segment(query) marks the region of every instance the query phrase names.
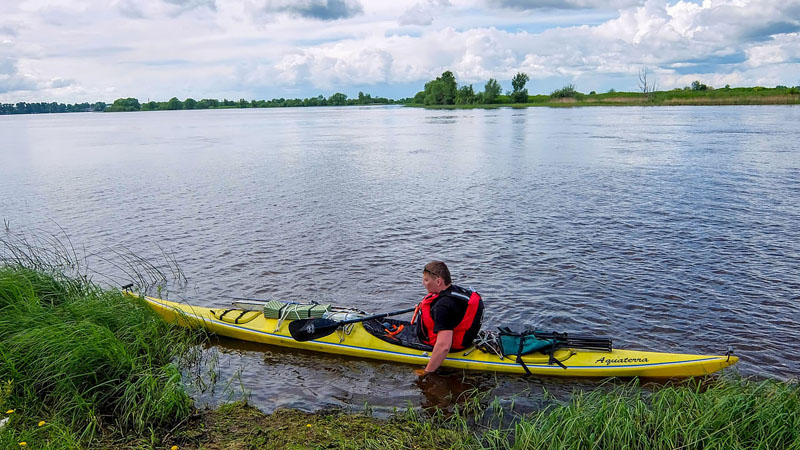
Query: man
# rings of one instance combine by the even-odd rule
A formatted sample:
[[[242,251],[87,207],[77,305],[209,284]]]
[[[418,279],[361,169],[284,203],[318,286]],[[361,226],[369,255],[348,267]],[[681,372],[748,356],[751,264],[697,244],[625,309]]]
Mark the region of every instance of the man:
[[[446,358],[449,352],[462,350],[470,346],[480,329],[484,307],[482,299],[478,293],[452,285],[450,273],[445,263],[440,261],[432,261],[426,265],[423,271],[423,285],[429,293],[418,306],[412,319],[414,324],[418,313],[420,318],[417,331],[420,341],[433,346],[430,359],[426,367],[416,371],[420,376],[435,372]]]

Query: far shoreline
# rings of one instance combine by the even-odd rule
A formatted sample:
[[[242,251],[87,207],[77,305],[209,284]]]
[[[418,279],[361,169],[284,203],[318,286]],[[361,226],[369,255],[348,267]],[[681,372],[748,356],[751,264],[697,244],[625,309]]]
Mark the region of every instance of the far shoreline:
[[[426,96],[423,90],[412,98],[392,99],[371,96],[360,92],[358,98],[349,99],[345,94],[338,93],[326,98],[321,96],[305,99],[239,100],[239,101],[208,99],[198,101],[188,98],[182,101],[174,97],[166,102],[149,101],[143,105],[135,98],[119,98],[110,105],[102,102],[67,105],[53,102],[0,104],[0,115],[17,115],[85,112],[125,112],[148,111],[293,108],[328,107],[404,106],[431,109],[480,109],[546,107],[556,108],[594,106],[723,106],[746,105],[800,105],[800,86],[793,87],[779,86],[773,88],[757,87],[722,88],[716,89],[698,83],[699,88],[674,89],[669,91],[627,92],[610,91],[598,94],[593,91],[587,94],[577,91],[571,85],[550,94],[526,95],[520,96],[512,92],[493,96],[489,102],[483,103],[489,98],[481,94],[470,97],[449,96],[438,98]]]
[[[800,95],[794,94],[789,94],[781,96],[742,96],[715,98],[711,97],[673,98],[663,100],[651,100],[647,98],[624,96],[602,99],[593,99],[589,98],[580,100],[574,98],[516,103],[471,104],[461,105],[428,105],[416,103],[405,104],[404,106],[431,109],[487,109],[508,108],[521,109],[542,107],[559,108],[586,107],[606,106],[617,107],[635,106],[644,107],[693,106],[741,106],[764,105],[800,105]]]

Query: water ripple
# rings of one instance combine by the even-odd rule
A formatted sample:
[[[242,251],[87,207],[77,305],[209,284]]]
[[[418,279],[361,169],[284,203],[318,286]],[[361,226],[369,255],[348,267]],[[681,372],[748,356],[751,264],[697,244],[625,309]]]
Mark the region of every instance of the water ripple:
[[[162,248],[174,257],[190,281],[187,286],[169,286],[171,296],[206,305],[225,303],[233,296],[330,301],[376,311],[412,304],[421,297],[420,267],[433,258],[448,261],[456,282],[479,289],[487,300],[488,326],[515,325],[610,335],[621,348],[721,354],[732,344],[742,356],[741,373],[784,378],[800,376],[800,356],[790,349],[800,338],[800,244],[794,231],[800,221],[800,154],[799,107],[732,107],[547,109],[437,112],[401,108],[203,111],[159,113],[0,117],[0,132],[6,140],[0,154],[0,214],[17,230],[54,230],[54,220],[88,253],[95,269],[121,284],[125,276],[107,262],[116,257],[111,249],[125,248],[151,261],[163,260]],[[239,369],[255,403],[267,409],[285,405],[313,409],[326,406],[436,402],[418,389],[408,367],[225,343],[223,358],[230,374]],[[530,380],[469,374],[463,381],[509,396],[522,391],[571,389],[578,381]]]

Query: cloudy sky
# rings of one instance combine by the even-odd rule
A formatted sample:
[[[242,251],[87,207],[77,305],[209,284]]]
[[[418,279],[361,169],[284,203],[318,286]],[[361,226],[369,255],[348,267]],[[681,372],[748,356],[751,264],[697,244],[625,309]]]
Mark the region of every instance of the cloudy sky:
[[[0,0],[0,102],[35,101],[111,101],[120,97],[158,100],[194,98],[265,99],[280,97],[308,97],[342,92],[352,97],[360,91],[395,98],[413,96],[427,81],[451,69],[460,84],[472,84],[478,92],[489,78],[495,78],[509,91],[511,76],[520,71],[530,75],[529,92],[546,93],[571,83],[580,91],[637,90],[639,69],[646,68],[660,90],[686,86],[696,79],[711,86],[800,85],[800,0],[393,0]]]

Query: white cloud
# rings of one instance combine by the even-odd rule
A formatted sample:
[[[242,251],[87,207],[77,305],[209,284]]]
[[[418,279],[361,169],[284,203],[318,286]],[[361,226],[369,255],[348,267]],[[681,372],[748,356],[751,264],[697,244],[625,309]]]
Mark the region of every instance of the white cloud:
[[[266,80],[276,79],[284,85],[292,85],[300,83],[310,83],[322,89],[330,89],[347,85],[367,83],[392,82],[392,73],[393,55],[387,51],[379,48],[362,48],[347,42],[315,48],[302,52],[287,54],[273,66],[261,66],[254,73],[259,75],[260,81],[248,76],[244,81],[261,84]]]
[[[185,11],[192,10],[198,8],[207,8],[213,11],[216,11],[216,0],[162,0],[166,3],[178,7],[179,11]]]
[[[352,64],[341,59],[359,59],[358,47],[377,46],[392,55],[391,69],[383,78],[368,74],[365,79],[373,82],[427,80],[447,69],[453,70],[461,82],[479,82],[491,77],[508,80],[518,71],[526,71],[534,79],[560,77],[567,81],[597,73],[628,75],[634,87],[636,74],[641,67],[649,67],[668,84],[681,83],[685,76],[697,78],[698,74],[686,74],[691,68],[715,65],[724,69],[719,78],[746,81],[746,72],[771,64],[789,61],[791,57],[785,51],[794,39],[777,39],[767,46],[746,39],[755,34],[767,24],[784,22],[788,19],[776,1],[771,6],[758,3],[707,1],[702,5],[682,1],[672,5],[651,0],[643,4],[620,11],[619,17],[596,26],[582,26],[550,29],[540,33],[510,32],[493,28],[474,28],[457,31],[451,28],[426,31],[419,35],[394,42],[390,39],[350,41],[344,45],[350,48],[346,57],[326,46],[302,50],[316,55],[314,59],[325,60],[325,64],[303,66],[307,73],[306,79],[315,79],[325,86],[343,82],[348,79],[332,68]],[[740,19],[751,15],[758,11],[759,25]],[[676,72],[681,61],[686,62],[680,73]],[[747,54],[751,61],[746,65],[742,63]],[[739,40],[733,41],[727,36],[738,36]],[[728,67],[737,63],[736,70]]]
[[[164,99],[174,96],[215,97],[313,96],[322,90],[347,92],[350,86],[410,86],[393,96],[408,96],[445,70],[453,70],[460,83],[475,83],[479,89],[489,77],[507,81],[519,70],[531,75],[531,92],[548,91],[548,85],[572,83],[594,89],[636,89],[636,74],[641,67],[649,67],[662,88],[685,85],[698,78],[707,84],[755,85],[761,83],[797,85],[800,65],[800,0],[710,0],[696,1],[639,0],[569,0],[556,10],[547,1],[417,0],[400,3],[371,0],[268,0],[131,0],[68,2],[32,0],[23,3],[7,2],[0,3],[0,97],[0,101],[110,101],[109,95]],[[609,14],[609,5],[619,9]]]
[[[16,27],[12,27],[11,25],[5,24],[0,24],[0,36],[10,36],[12,37],[17,35],[17,31]]]
[[[451,5],[450,0],[424,0],[416,3],[404,11],[398,21],[400,25],[412,25],[427,26],[432,24],[434,20],[434,16]]]
[[[498,39],[498,33],[492,29],[479,29],[465,38],[465,47],[462,58],[454,65],[454,69],[465,82],[476,82],[496,78],[498,72],[507,74],[519,68],[518,60],[513,51],[503,45],[501,40],[504,36],[501,32]]]
[[[131,0],[118,0],[112,6],[123,16],[128,18],[137,19],[144,19],[146,16],[145,12],[137,1]]]
[[[125,0],[114,0],[110,6],[110,11],[115,11],[125,18],[130,19],[156,19],[164,17],[176,17],[187,13],[198,12],[210,12],[212,13],[217,11],[217,4],[216,0],[153,0],[147,1]]]
[[[285,13],[293,16],[324,21],[337,20],[350,18],[358,15],[363,12],[363,7],[358,0],[267,0],[262,8],[265,13]]]
[[[16,61],[9,57],[0,59],[0,75],[14,75],[17,71],[16,65]]]
[[[39,83],[37,79],[27,74],[20,72],[18,68],[18,61],[10,57],[0,58],[0,94],[18,91],[31,91],[39,89]]]
[[[500,7],[505,8],[520,10],[553,9],[619,9],[626,8],[640,4],[643,0],[490,0],[490,4]]]
[[[74,83],[72,80],[65,80],[58,78],[51,80],[49,84],[49,87],[56,89],[63,88],[70,86]]]
[[[765,45],[755,46],[747,51],[748,58],[747,65],[751,67],[759,67],[765,65],[782,63],[787,60],[787,55],[781,46],[774,43]]]

